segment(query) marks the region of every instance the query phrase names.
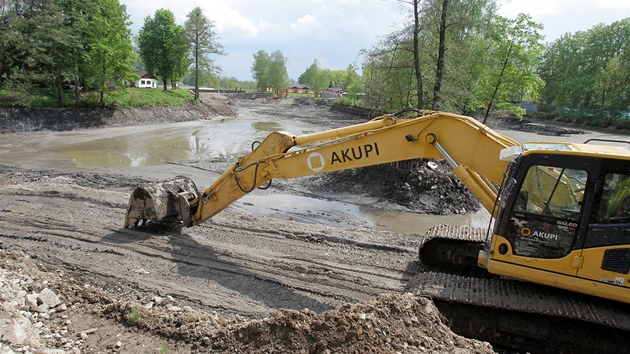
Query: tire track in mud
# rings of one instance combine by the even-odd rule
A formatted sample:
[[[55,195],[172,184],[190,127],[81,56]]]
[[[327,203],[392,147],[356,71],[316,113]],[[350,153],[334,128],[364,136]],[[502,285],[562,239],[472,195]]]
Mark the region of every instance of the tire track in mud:
[[[215,221],[187,229],[154,233],[149,230],[129,230],[116,225],[115,221],[122,223],[127,194],[64,184],[23,185],[0,186],[0,201],[3,206],[0,216],[0,244],[5,248],[18,248],[47,262],[92,275],[97,281],[113,287],[121,283],[129,283],[131,287],[142,291],[172,296],[202,307],[220,309],[226,313],[256,318],[266,315],[277,308],[300,309],[307,308],[319,312],[339,307],[344,303],[368,300],[386,292],[403,292],[407,265],[414,260],[418,242],[397,234],[333,228],[311,224],[307,229],[290,221],[226,211],[215,217]]]

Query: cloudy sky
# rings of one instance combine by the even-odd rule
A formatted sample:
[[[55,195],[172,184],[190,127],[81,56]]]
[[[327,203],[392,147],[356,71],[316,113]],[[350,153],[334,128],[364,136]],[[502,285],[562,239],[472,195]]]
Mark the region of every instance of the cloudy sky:
[[[146,17],[152,17],[156,10],[164,8],[174,13],[177,23],[183,25],[187,13],[196,6],[201,7],[208,18],[214,22],[216,31],[227,55],[214,58],[216,64],[222,68],[222,75],[243,80],[252,80],[251,67],[254,53],[261,49],[269,53],[279,49],[288,59],[287,67],[290,78],[296,80],[316,58],[323,67],[335,70],[344,69],[353,62],[360,66],[363,60],[359,53],[361,49],[369,48],[376,44],[379,38],[393,31],[400,26],[406,15],[401,9],[400,2],[395,0],[170,0],[120,0],[126,7],[132,23],[132,31],[136,36]],[[556,39],[565,33],[586,30],[599,23],[608,24],[630,16],[630,0],[501,0],[500,15],[514,19],[518,13],[529,13],[535,21],[543,24],[545,28],[542,32],[548,42]]]

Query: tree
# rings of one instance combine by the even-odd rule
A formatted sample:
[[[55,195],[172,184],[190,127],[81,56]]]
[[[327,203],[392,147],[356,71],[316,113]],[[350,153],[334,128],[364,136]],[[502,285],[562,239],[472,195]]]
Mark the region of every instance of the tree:
[[[3,65],[10,65],[2,68],[7,78],[5,83],[6,87],[18,92],[18,103],[25,106],[31,105],[31,94],[32,87],[39,86],[49,87],[53,89],[59,108],[65,105],[62,89],[63,83],[68,79],[73,77],[74,72],[71,59],[72,50],[79,47],[78,34],[67,20],[67,13],[59,1],[33,1],[27,2],[15,1],[10,10],[3,5],[3,15],[1,29],[4,38],[0,42],[3,48],[10,51],[6,54],[1,54]]]
[[[287,60],[281,52],[277,50],[268,55],[264,50],[260,50],[253,55],[254,60],[251,69],[255,81],[261,92],[265,92],[268,87],[272,87],[276,92],[287,85],[289,81],[286,65]]]
[[[624,19],[608,25],[598,25],[586,31],[579,31],[573,34],[567,33],[547,46],[543,54],[541,63],[538,71],[541,77],[547,83],[541,94],[543,102],[570,107],[592,113],[599,110],[607,116],[613,116],[618,115],[620,110],[630,109],[630,54],[628,37],[630,39],[630,19]]]
[[[304,80],[301,83],[309,86],[316,94],[322,92],[328,88],[331,78],[330,74],[330,70],[321,68],[317,59],[312,63],[300,77]]]
[[[148,72],[157,76],[162,79],[164,86],[164,90],[167,90],[168,83],[182,77],[186,71],[182,69],[189,66],[188,55],[189,50],[185,37],[185,32],[183,27],[175,24],[174,14],[170,11],[165,9],[159,9],[155,13],[153,18],[147,17],[142,28],[140,29],[138,37],[138,47],[140,56],[145,67]]]
[[[371,107],[381,108],[385,106],[396,108],[402,108],[412,106],[416,103],[417,83],[413,61],[413,45],[408,39],[408,31],[401,31],[390,35],[365,55],[366,59],[363,65],[363,76],[365,96],[365,103]]]
[[[270,56],[270,67],[269,71],[270,79],[270,84],[277,92],[288,85],[289,81],[288,73],[286,68],[287,58],[283,55],[281,51],[277,50],[272,52]]]
[[[260,92],[265,92],[267,87],[271,86],[270,73],[269,74],[270,66],[270,56],[264,50],[260,50],[253,54],[253,64],[251,68],[252,74],[257,86],[260,90]]]
[[[442,0],[438,33],[439,40],[438,49],[438,55],[437,59],[432,102],[432,109],[437,110],[439,105],[439,101],[442,82],[444,75],[445,66],[446,38],[448,8],[448,0]]]
[[[419,36],[422,29],[421,24],[421,6],[422,0],[412,0],[408,1],[401,1],[402,3],[411,4],[412,8],[413,26],[411,30],[412,36],[411,41],[412,45],[413,63],[416,91],[416,106],[421,109],[424,105],[424,101],[423,97],[424,93],[423,82],[422,69],[419,45]]]
[[[463,109],[474,103],[472,97],[476,95],[469,90],[475,89],[474,80],[475,72],[467,72],[468,68],[476,67],[472,62],[479,61],[478,40],[487,26],[490,15],[496,10],[496,0],[398,0],[410,8],[410,16],[406,27],[389,35],[371,50],[367,52],[365,65],[371,69],[370,78],[379,78],[379,83],[375,85],[365,81],[366,93],[371,92],[372,96],[389,92],[390,98],[385,99],[388,103],[397,106],[403,104],[423,108],[429,104],[433,109]],[[413,75],[413,88],[408,87],[409,74]],[[395,87],[376,87],[383,85],[394,85]],[[396,77],[395,81],[386,77]],[[378,74],[373,70],[384,71]]]
[[[89,58],[85,66],[85,81],[91,88],[95,88],[99,93],[99,101],[102,107],[104,103],[104,95],[112,85],[120,87],[124,86],[122,79],[132,83],[137,77],[131,64],[136,60],[131,41],[131,32],[129,28],[129,17],[126,12],[126,7],[120,4],[118,0],[95,0],[98,10],[91,18],[86,33],[87,54]]]
[[[353,101],[354,104],[356,104],[356,100],[357,94],[361,92],[362,87],[361,82],[361,78],[357,72],[358,70],[357,65],[353,63],[348,65],[342,84],[342,88]]]
[[[541,42],[543,37],[538,32],[543,26],[532,21],[530,15],[520,14],[513,20],[496,15],[488,33],[489,45],[484,85],[482,89],[487,103],[483,122],[485,123],[490,111],[494,105],[512,101],[517,101],[526,93],[533,95],[540,89],[543,83],[539,76],[534,72],[534,64],[539,60],[543,47]],[[515,94],[519,97],[509,96]]]
[[[213,60],[208,57],[211,54],[223,55],[222,47],[217,41],[219,37],[214,31],[214,23],[207,18],[199,7],[196,7],[188,13],[186,21],[184,25],[186,36],[190,44],[193,67],[195,88],[195,99],[199,100],[199,77],[201,72],[209,74],[219,74],[221,69],[214,65]]]

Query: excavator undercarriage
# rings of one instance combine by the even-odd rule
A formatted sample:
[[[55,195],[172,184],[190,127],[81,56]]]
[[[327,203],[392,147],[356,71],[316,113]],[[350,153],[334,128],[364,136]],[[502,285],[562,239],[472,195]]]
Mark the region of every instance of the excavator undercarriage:
[[[431,298],[447,320],[449,327],[458,334],[492,343],[496,350],[500,348],[538,353],[630,353],[630,305],[509,278],[492,275],[470,264],[477,259],[472,254],[475,249],[483,248],[487,235],[487,229],[457,226],[439,225],[429,230],[425,235],[419,253],[421,259],[408,270],[409,278],[404,291]],[[468,249],[469,253],[463,253],[461,249]]]

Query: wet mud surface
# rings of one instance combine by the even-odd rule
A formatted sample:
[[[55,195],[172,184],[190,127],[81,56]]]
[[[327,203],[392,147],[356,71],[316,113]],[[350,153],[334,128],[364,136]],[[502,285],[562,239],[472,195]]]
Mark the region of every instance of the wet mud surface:
[[[402,294],[414,271],[421,235],[382,231],[358,226],[339,228],[325,222],[300,222],[298,217],[277,217],[244,211],[244,206],[231,206],[204,224],[189,228],[160,228],[126,229],[122,227],[130,191],[137,185],[183,174],[191,176],[201,189],[211,182],[232,163],[230,153],[213,156],[200,155],[155,166],[131,168],[56,168],[1,158],[0,166],[0,279],[12,286],[3,286],[0,330],[4,332],[1,347],[21,351],[52,348],[72,352],[214,352],[237,353],[289,352],[302,353],[362,352],[493,353],[490,344],[464,338],[452,333],[431,301]],[[303,196],[318,196],[367,205],[379,204],[391,209],[447,215],[465,213],[480,207],[440,163],[435,170],[422,161],[414,175],[378,168],[362,173],[352,171],[297,180],[274,182],[272,193]],[[270,115],[280,124],[296,126],[305,133],[358,123],[361,118],[340,114],[307,102],[221,99],[222,103],[239,112],[237,116],[213,116],[205,119],[218,122],[245,119],[254,115]],[[36,315],[24,302],[24,293],[38,293],[47,287],[53,290],[68,309]],[[26,316],[33,325],[39,341],[17,343],[4,337],[15,320]],[[46,138],[51,131],[5,133],[4,137]],[[331,220],[338,216],[330,214],[319,216]],[[427,195],[420,203],[418,195]]]

